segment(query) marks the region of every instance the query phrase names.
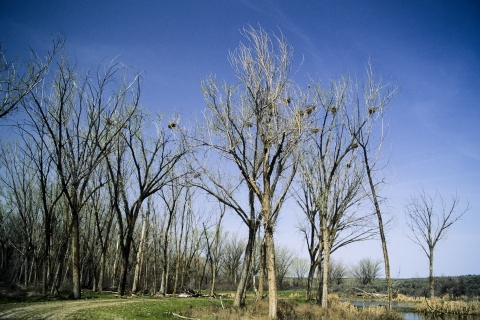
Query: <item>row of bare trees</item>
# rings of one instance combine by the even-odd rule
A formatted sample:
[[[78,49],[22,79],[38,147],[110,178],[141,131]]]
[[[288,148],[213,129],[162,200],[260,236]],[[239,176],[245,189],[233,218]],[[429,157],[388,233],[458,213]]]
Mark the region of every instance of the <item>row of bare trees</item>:
[[[237,285],[234,306],[244,305],[247,285],[252,285],[259,298],[263,297],[263,279],[267,278],[270,319],[277,318],[277,287],[294,259],[275,245],[275,227],[286,201],[295,202],[304,214],[299,227],[307,245],[309,260],[306,298],[310,300],[317,279],[316,302],[327,308],[330,255],[341,247],[379,235],[382,243],[390,303],[391,288],[384,216],[381,193],[383,163],[381,153],[384,137],[383,115],[387,105],[397,92],[396,87],[382,84],[368,64],[365,80],[344,76],[325,85],[314,79],[304,88],[294,81],[293,50],[284,37],[248,26],[242,32],[247,42],[228,54],[237,83],[219,83],[212,75],[201,82],[206,104],[202,119],[188,126],[177,114],[170,119],[152,114],[140,104],[141,74],[114,61],[83,74],[63,55],[54,60],[64,41],[56,39],[45,60],[34,55],[24,76],[19,76],[3,55],[1,68],[2,94],[1,118],[17,109],[21,115],[9,120],[15,139],[1,140],[1,266],[15,281],[24,280],[26,284],[41,279],[43,292],[58,290],[67,278],[71,280],[73,297],[80,298],[82,285],[102,290],[108,282],[121,295],[147,288],[160,293],[174,292],[190,283],[200,289],[208,277],[213,295],[219,275],[230,278]],[[227,211],[233,212],[243,223],[248,233],[244,245],[235,237],[226,238],[221,224]],[[415,236],[414,241],[428,240],[431,251],[425,251],[433,258],[433,248],[443,233],[458,217],[454,213],[455,203],[436,236]],[[412,219],[412,229],[423,227],[423,220]],[[410,205],[409,212],[419,212],[418,208]]]

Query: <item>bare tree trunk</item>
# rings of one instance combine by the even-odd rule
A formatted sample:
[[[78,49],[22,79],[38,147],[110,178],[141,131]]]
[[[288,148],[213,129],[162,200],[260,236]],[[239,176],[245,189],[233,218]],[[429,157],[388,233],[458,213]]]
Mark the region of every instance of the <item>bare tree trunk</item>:
[[[264,241],[261,243],[260,250],[259,272],[258,290],[256,299],[258,300],[263,299],[263,291],[264,283],[263,285],[265,274],[264,275],[265,269],[265,261],[266,257],[265,252],[265,245]]]
[[[434,251],[434,250],[433,246],[430,246],[429,251],[429,276],[430,294],[430,299],[434,300],[434,282],[433,267],[434,255],[433,257]]]
[[[79,219],[78,212],[72,212],[72,221],[73,225],[72,234],[72,273],[73,291],[73,295],[74,299],[81,299],[81,288],[80,284],[81,280],[80,267],[80,251],[79,236],[80,238],[79,231]]]
[[[273,226],[267,225],[265,228],[265,244],[266,254],[267,272],[269,292],[269,319],[277,319],[277,283],[275,265],[275,251],[273,235]]]
[[[384,226],[379,204],[374,183],[373,184],[373,180],[366,147],[365,145],[361,144],[363,151],[365,165],[369,182],[370,189],[371,191],[379,226],[379,231],[381,239],[383,255],[384,257],[385,272],[387,284],[387,293],[388,299],[387,312],[390,313],[392,308],[392,283],[390,273],[389,257],[388,254],[386,238],[384,230]]]
[[[103,291],[103,284],[105,271],[106,257],[106,252],[102,251],[104,250],[102,249],[100,260],[99,272],[99,276],[97,288],[100,293],[104,292]]]
[[[245,305],[244,296],[244,292],[246,288],[248,278],[252,259],[254,246],[255,246],[256,226],[254,221],[251,221],[249,227],[249,233],[247,245],[245,251],[244,258],[240,280],[238,284],[235,299],[233,305],[235,307],[239,307]]]
[[[167,293],[169,288],[168,285],[169,280],[170,266],[170,256],[168,253],[167,255],[166,271],[165,278],[165,291],[163,292]]]
[[[69,259],[65,257],[69,257],[68,248],[69,250],[69,243],[68,239],[65,239],[60,249],[60,253],[58,257],[58,262],[55,274],[53,279],[51,291],[51,295],[53,295],[56,290],[58,295],[59,293],[59,288],[62,282],[62,277],[63,269],[65,265],[67,259]]]
[[[175,270],[174,283],[173,294],[177,293],[178,284],[180,269],[180,265],[182,254],[181,252],[183,236],[185,224],[185,219],[186,209],[182,210],[182,215],[180,225],[180,234],[178,238],[177,237],[177,232],[175,232],[176,242],[176,253]],[[182,279],[181,285],[183,286],[183,281]]]
[[[119,281],[118,294],[121,296],[125,296],[127,278],[128,268],[128,264],[130,252],[130,247],[133,241],[133,230],[130,229],[127,233],[124,244],[121,242],[120,244],[122,256],[121,272]]]
[[[28,282],[28,255],[26,251],[24,258],[24,287],[27,288]]]
[[[305,298],[308,302],[311,298],[311,292],[313,285],[313,280],[316,268],[316,264],[315,263],[311,261],[310,264],[309,271],[307,279],[306,293]]]
[[[159,293],[165,296],[165,271],[163,267],[162,270],[161,281],[160,286]]]
[[[42,294],[47,296],[49,278],[51,265],[50,250],[51,235],[50,232],[50,222],[49,215],[48,213],[44,213],[46,216],[44,221],[45,225],[44,227],[45,233],[44,254],[43,252],[44,257],[43,269],[42,290]]]
[[[375,160],[371,167],[367,149],[368,139],[363,139],[362,140],[363,136],[358,136],[357,141],[362,148],[363,154],[364,162],[370,188],[372,200],[374,204],[376,214],[379,226],[379,232],[380,234],[384,259],[385,272],[387,284],[387,291],[388,301],[387,310],[390,314],[392,307],[392,282],[390,272],[390,267],[387,246],[386,238],[384,230],[384,225],[375,186],[372,175],[372,170],[375,166]],[[382,144],[380,142],[378,146],[378,151],[379,153]],[[380,141],[384,140],[383,139],[383,134],[380,138]]]
[[[330,247],[329,238],[325,239],[327,237],[324,237],[324,253],[322,272],[322,289],[321,304],[322,308],[327,308],[328,306],[328,270],[330,255]]]
[[[116,287],[116,283],[118,271],[119,250],[119,239],[117,239],[115,252],[115,256],[113,265],[112,276],[112,287],[114,288]]]
[[[140,240],[139,247],[137,254],[135,268],[134,278],[132,286],[132,294],[136,293],[137,292],[137,288],[139,285],[140,277],[143,265],[144,255],[145,245],[146,231],[146,227],[148,219],[148,210],[147,213],[143,216],[143,220]]]

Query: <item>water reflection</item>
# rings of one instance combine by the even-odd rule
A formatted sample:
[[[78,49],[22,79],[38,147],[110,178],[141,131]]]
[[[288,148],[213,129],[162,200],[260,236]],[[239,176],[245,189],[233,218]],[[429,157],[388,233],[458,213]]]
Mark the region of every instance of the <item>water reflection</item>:
[[[351,304],[355,306],[361,307],[378,306],[386,306],[388,302],[376,301],[350,301]],[[392,307],[395,308],[414,308],[414,306],[412,303],[404,302],[392,302]]]
[[[405,318],[403,319],[410,320],[424,320],[424,318],[420,315],[416,313],[399,313]]]

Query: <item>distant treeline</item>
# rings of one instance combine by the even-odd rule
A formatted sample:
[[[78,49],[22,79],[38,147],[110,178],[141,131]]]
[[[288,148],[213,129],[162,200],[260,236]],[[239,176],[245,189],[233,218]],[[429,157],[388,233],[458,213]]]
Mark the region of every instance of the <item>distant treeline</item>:
[[[480,297],[480,275],[466,275],[464,276],[447,276],[435,277],[435,296],[439,297],[447,294],[453,297],[467,296],[468,297]],[[360,292],[358,289],[368,292],[386,293],[386,283],[385,279],[377,279],[366,285],[362,285],[356,278],[343,278],[339,284],[332,284],[329,288],[329,292],[341,295],[351,295]],[[429,278],[407,278],[405,279],[393,279],[393,291],[398,294],[402,294],[412,297],[427,297],[429,293]],[[285,284],[283,289],[301,289],[304,285],[296,279],[289,278],[285,280]]]
[[[447,294],[455,297],[464,296],[473,297],[480,296],[480,275],[467,275],[463,276],[449,277],[450,276],[435,277],[435,296],[441,296]],[[398,291],[398,293],[404,294],[410,296],[417,296],[419,297],[428,295],[428,291],[429,285],[428,278],[412,278],[408,279],[402,279],[394,280],[394,290]]]

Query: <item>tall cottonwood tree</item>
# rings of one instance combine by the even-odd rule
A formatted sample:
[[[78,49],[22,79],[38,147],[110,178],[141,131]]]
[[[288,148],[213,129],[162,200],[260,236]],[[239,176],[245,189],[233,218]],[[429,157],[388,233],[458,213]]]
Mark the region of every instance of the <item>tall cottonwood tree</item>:
[[[385,131],[383,117],[385,108],[390,101],[397,93],[397,88],[389,85],[383,85],[380,81],[376,82],[374,73],[370,64],[367,70],[368,77],[362,91],[365,104],[363,114],[367,121],[364,127],[357,132],[352,132],[355,136],[363,158],[363,163],[366,171],[367,183],[365,188],[370,199],[373,204],[378,223],[378,231],[380,236],[384,261],[385,275],[387,283],[387,292],[388,300],[387,311],[391,312],[393,294],[390,267],[385,228],[389,221],[384,221],[381,207],[382,199],[379,193],[384,180],[375,176],[382,170],[381,157],[382,149],[385,136]]]
[[[322,275],[317,300],[323,308],[327,308],[328,280],[328,270],[330,255],[335,249],[353,242],[370,238],[376,231],[370,223],[370,214],[358,210],[366,196],[363,187],[365,179],[365,169],[362,162],[362,154],[359,152],[357,138],[360,132],[367,133],[364,129],[376,112],[380,112],[383,104],[372,104],[371,101],[377,102],[380,97],[381,92],[377,92],[375,96],[363,96],[357,82],[348,77],[343,77],[337,81],[331,81],[327,90],[323,89],[319,82],[312,83],[312,100],[316,106],[313,112],[316,120],[315,125],[311,127],[309,138],[305,144],[304,155],[301,162],[300,178],[301,192],[296,201],[303,207],[310,225],[305,234],[309,242],[310,252],[318,254],[315,264],[322,267]],[[312,242],[313,229],[318,238],[318,243]],[[367,83],[371,80],[368,73]]]
[[[229,59],[239,83],[232,85],[226,84],[219,86],[213,77],[209,77],[201,84],[208,107],[204,113],[207,133],[202,142],[203,146],[210,148],[236,168],[260,207],[260,215],[263,221],[266,247],[269,295],[269,318],[273,319],[277,318],[277,286],[275,270],[275,249],[273,236],[276,222],[297,168],[295,159],[309,114],[307,104],[291,77],[292,59],[293,49],[284,38],[269,34],[259,26],[258,30],[248,26],[242,30],[248,44],[241,43],[237,49],[230,53]]]
[[[49,143],[44,139],[48,139],[45,132],[43,123],[32,122],[33,127],[25,126],[21,126],[20,136],[22,137],[23,145],[22,151],[31,159],[32,166],[35,171],[35,177],[38,188],[38,194],[43,220],[43,264],[42,294],[46,295],[48,291],[48,286],[51,281],[52,265],[51,249],[53,233],[53,222],[57,213],[56,204],[62,199],[62,189],[59,184],[52,161],[45,146]]]
[[[191,169],[192,172],[196,172],[190,182],[194,186],[204,191],[210,196],[216,199],[221,204],[227,206],[235,212],[241,219],[248,229],[248,236],[244,254],[244,261],[233,305],[237,307],[244,305],[245,301],[243,294],[246,288],[250,271],[255,243],[255,235],[260,225],[261,215],[256,209],[255,196],[253,190],[245,183],[243,178],[240,174],[231,172],[224,169],[228,164],[228,160],[220,159],[216,161],[209,157],[209,152],[206,159],[201,158],[198,154],[194,156],[194,161],[190,161],[197,167]],[[246,192],[248,195],[247,199],[243,199],[242,192]]]
[[[164,204],[164,223],[162,244],[163,258],[161,286],[161,293],[165,296],[167,293],[169,269],[169,257],[168,255],[170,247],[169,243],[171,231],[171,228],[178,213],[181,209],[182,201],[190,194],[188,190],[184,191],[185,184],[175,180],[172,180],[159,191],[159,195]],[[186,205],[187,201],[183,201],[183,204]],[[174,172],[169,173],[174,176]]]
[[[93,208],[92,207],[95,217],[95,226],[97,230],[99,251],[100,251],[100,256],[98,270],[98,280],[96,286],[99,292],[103,292],[104,281],[106,277],[105,272],[108,257],[107,256],[108,250],[110,246],[111,238],[113,236],[111,230],[115,228],[115,213],[110,202],[110,198],[108,195],[108,190],[104,190],[107,188],[101,188],[92,196]],[[99,174],[107,174],[105,170],[100,170]],[[103,165],[103,169],[105,169]]]
[[[457,195],[453,196],[451,203],[447,204],[437,190],[434,197],[423,190],[411,196],[406,206],[406,212],[407,224],[410,230],[409,239],[422,248],[429,260],[429,272],[430,298],[434,299],[434,277],[433,272],[434,250],[439,241],[445,238],[448,229],[468,211],[469,206],[462,210],[458,208],[459,203],[459,199]]]
[[[179,177],[175,170],[180,159],[189,151],[184,141],[182,132],[171,126],[163,126],[159,120],[155,124],[155,134],[151,135],[146,130],[150,120],[148,115],[140,110],[124,123],[120,134],[115,141],[114,151],[106,159],[110,182],[110,194],[117,217],[120,238],[119,242],[122,259],[121,273],[118,291],[121,296],[125,294],[129,260],[137,220],[145,200],[157,193],[165,186],[176,181]]]
[[[63,56],[53,73],[51,82],[45,82],[30,92],[29,103],[25,105],[31,122],[40,122],[47,137],[45,147],[54,166],[61,186],[62,194],[65,198],[69,208],[72,237],[71,253],[72,263],[73,296],[77,299],[81,298],[80,283],[80,219],[82,211],[88,200],[94,192],[105,184],[105,180],[92,179],[95,170],[110,152],[115,139],[138,105],[139,93],[139,74],[133,74],[133,80],[127,83],[120,79],[120,84],[112,89],[112,83],[122,77],[128,71],[118,63],[113,63],[92,73],[87,73],[83,78],[70,62]]]
[[[329,91],[325,91],[317,84],[313,86],[313,98],[318,108],[315,114],[317,121],[316,127],[312,128],[311,137],[307,142],[302,160],[300,174],[300,180],[308,194],[304,199],[311,201],[306,212],[312,228],[316,230],[320,248],[317,259],[317,267],[323,265],[322,269],[321,283],[317,297],[317,302],[321,303],[323,308],[327,308],[328,278],[328,266],[333,243],[346,223],[355,223],[358,219],[350,209],[362,200],[361,187],[363,173],[358,164],[356,148],[346,126],[347,120],[351,117],[348,98],[349,81],[344,79],[337,82],[331,81]],[[319,262],[323,260],[323,264]]]
[[[31,158],[21,150],[18,144],[3,144],[0,148],[0,165],[5,168],[0,176],[0,180],[5,188],[6,193],[5,197],[8,202],[12,215],[16,225],[11,231],[12,235],[17,232],[17,236],[11,238],[11,242],[19,255],[18,261],[19,269],[13,270],[16,275],[14,279],[20,280],[23,276],[25,287],[29,282],[29,271],[33,266],[34,253],[38,248],[39,243],[35,238],[35,232],[38,227],[40,218],[38,213],[39,209],[38,196],[38,189],[36,186],[36,179]]]

